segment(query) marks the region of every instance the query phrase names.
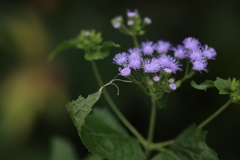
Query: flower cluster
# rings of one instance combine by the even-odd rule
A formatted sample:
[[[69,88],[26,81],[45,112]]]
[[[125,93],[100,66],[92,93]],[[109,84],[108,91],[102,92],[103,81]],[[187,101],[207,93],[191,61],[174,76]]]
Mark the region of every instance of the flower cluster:
[[[112,62],[120,66],[119,69],[120,73],[119,74],[123,76],[130,76],[132,71],[138,71],[138,70],[144,74],[152,74],[153,81],[157,82],[161,80],[163,74],[168,75],[174,74],[178,71],[182,71],[182,65],[180,60],[187,59],[192,63],[192,70],[203,71],[207,72],[207,60],[215,59],[217,53],[213,48],[206,45],[202,46],[198,40],[194,38],[190,37],[183,40],[183,44],[173,47],[168,41],[159,40],[156,44],[151,41],[142,42],[140,48],[133,48],[128,50],[128,53],[124,52],[116,54]],[[177,89],[176,88],[175,84],[171,83],[169,87],[173,90]],[[172,54],[168,54],[169,50],[173,52]]]

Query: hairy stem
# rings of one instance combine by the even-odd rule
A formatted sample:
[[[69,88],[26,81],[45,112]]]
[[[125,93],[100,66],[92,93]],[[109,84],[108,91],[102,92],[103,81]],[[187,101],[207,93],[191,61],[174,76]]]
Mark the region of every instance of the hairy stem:
[[[213,114],[198,126],[198,129],[201,129],[202,128],[217,116],[225,109],[231,104],[232,100],[231,99],[229,100],[219,109]]]
[[[103,89],[103,94],[111,108],[121,121],[132,133],[139,141],[144,147],[146,145],[146,141],[142,136],[128,121],[122,114],[119,110],[115,104],[112,100],[106,89]],[[98,83],[101,88],[104,84],[102,80],[96,65],[94,61],[91,61],[91,64],[95,75]]]
[[[154,133],[154,129],[156,118],[156,109],[157,109],[156,105],[156,101],[152,96],[152,106],[150,119],[149,128],[148,132],[147,145],[145,149],[145,153],[147,158],[147,160],[151,152],[151,146],[153,138]]]

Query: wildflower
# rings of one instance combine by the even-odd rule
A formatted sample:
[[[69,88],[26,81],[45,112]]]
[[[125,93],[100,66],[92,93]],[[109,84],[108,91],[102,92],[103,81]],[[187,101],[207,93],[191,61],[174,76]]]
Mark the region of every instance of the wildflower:
[[[179,59],[185,59],[187,57],[185,48],[183,47],[185,46],[179,45],[175,48],[173,46],[172,50],[174,51],[174,57],[178,58]]]
[[[121,69],[123,68],[118,68],[120,72],[119,74],[123,76],[129,76],[131,72],[131,69],[128,67],[124,67],[126,68]]]
[[[150,73],[155,73],[159,71],[161,67],[160,64],[157,63],[156,59],[153,59],[151,60],[148,59],[144,61],[143,66],[145,72]]]
[[[145,23],[147,24],[151,24],[152,22],[152,21],[149,17],[145,17],[144,20]]]
[[[152,47],[153,43],[152,41],[148,41],[146,42],[142,42],[141,46],[142,48],[142,52],[143,50],[144,55],[152,55],[153,51],[154,53],[153,46]]]
[[[206,57],[208,59],[215,59],[217,53],[216,52],[213,48],[208,46],[209,45],[205,45],[202,52],[204,57]]]
[[[195,49],[189,52],[189,57],[191,60],[192,61],[197,61],[202,59],[203,58],[202,51],[199,49]]]
[[[171,84],[169,85],[170,89],[174,90],[178,89],[177,88],[176,84]]]
[[[129,64],[127,65],[131,68],[136,69],[140,69],[141,68],[141,64],[142,60],[140,59],[129,59]]]
[[[173,73],[176,73],[176,71],[181,70],[183,69],[179,68],[181,66],[180,62],[175,60],[172,56],[164,54],[162,54],[158,59],[159,64],[160,62],[161,67],[166,68],[172,69],[171,70]],[[166,70],[168,71],[167,74],[170,70]]]
[[[134,24],[134,21],[130,20],[126,23],[130,26]]]
[[[168,68],[166,68],[163,70],[167,73],[172,73],[172,69]]]
[[[192,70],[193,68],[193,70],[197,70],[201,72],[202,71],[208,72],[207,68],[206,70],[207,65],[207,61],[205,60],[197,60],[199,61],[194,61],[192,62],[193,66]]]
[[[175,80],[172,78],[168,80],[170,84],[171,83],[174,83]]]
[[[113,25],[114,28],[120,28],[121,24],[120,22],[115,22]]]
[[[125,52],[120,53],[116,54],[113,60],[114,63],[119,65],[123,65],[127,60],[128,58],[128,54]]]
[[[132,48],[134,49],[130,49],[127,51],[131,54],[128,56],[129,60],[137,59],[141,59],[141,55],[140,51],[142,51],[138,48]]]
[[[127,10],[127,16],[130,17],[135,17],[137,15],[138,11],[139,10],[135,9],[134,12],[132,12],[129,10]]]
[[[187,37],[189,38],[185,38],[183,41],[183,45],[184,43],[185,48],[192,50],[193,49],[198,49],[200,45],[200,42],[196,39],[192,37]]]
[[[171,46],[172,45],[168,42],[161,40],[157,42],[158,43],[154,45],[154,49],[158,52],[157,53],[161,54],[159,53],[167,53],[169,49]]]
[[[152,79],[155,81],[160,81],[160,77],[158,76],[156,76]]]

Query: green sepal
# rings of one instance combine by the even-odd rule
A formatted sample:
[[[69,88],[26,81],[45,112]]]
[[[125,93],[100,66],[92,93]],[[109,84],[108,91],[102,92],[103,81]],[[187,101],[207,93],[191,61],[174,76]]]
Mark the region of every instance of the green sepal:
[[[86,148],[91,152],[98,155],[103,158],[110,160],[145,160],[145,156],[137,140],[129,136],[125,130],[119,123],[111,114],[107,109],[103,109],[95,108],[92,113],[86,119],[86,121],[82,128],[81,133],[81,139]]]
[[[80,134],[81,128],[85,121],[86,116],[91,112],[93,105],[97,102],[100,97],[102,92],[100,91],[97,92],[90,95],[89,94],[87,98],[84,98],[80,95],[77,100],[69,102],[66,105],[66,107],[70,116],[71,117],[74,124],[77,129],[79,135],[80,137]]]
[[[163,151],[163,152],[156,155],[152,160],[219,160],[215,151],[208,147],[205,142],[206,140],[206,136],[207,132],[197,128],[196,125],[192,125],[186,129],[175,139],[173,144],[169,147],[169,150]]]
[[[210,80],[205,80],[207,81],[200,83],[202,84],[197,85],[194,81],[191,81],[191,86],[195,88],[196,89],[201,90],[205,90],[206,92],[206,89],[210,88],[215,87],[214,84],[214,82]]]

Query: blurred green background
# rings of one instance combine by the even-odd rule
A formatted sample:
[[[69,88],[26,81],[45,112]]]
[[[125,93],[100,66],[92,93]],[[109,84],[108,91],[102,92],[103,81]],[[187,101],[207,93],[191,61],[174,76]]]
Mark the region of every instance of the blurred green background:
[[[50,64],[46,62],[47,57],[57,44],[74,37],[83,29],[95,29],[101,32],[105,41],[112,41],[121,45],[121,48],[112,48],[109,58],[97,61],[98,66],[105,84],[118,74],[118,67],[112,63],[113,56],[117,53],[125,51],[133,46],[132,38],[120,33],[112,27],[110,21],[113,17],[126,14],[126,9],[137,9],[142,17],[149,16],[154,23],[146,27],[146,34],[138,39],[143,42],[147,40],[156,41],[162,39],[170,42],[174,45],[180,44],[184,38],[191,36],[200,40],[203,44],[207,44],[215,49],[218,53],[216,61],[210,61],[208,67],[209,73],[199,73],[191,79],[199,83],[207,79],[215,80],[215,77],[227,78],[232,77],[240,78],[239,68],[240,50],[240,1],[236,0],[189,1],[185,0],[134,1],[92,0],[1,0],[0,5],[0,102],[0,160],[53,160],[57,144],[61,143],[72,144],[72,148],[80,159],[87,155],[87,149],[82,145],[65,107],[66,102],[77,98],[80,94],[85,97],[99,89],[92,71],[91,64],[83,59],[83,52],[75,49],[70,49],[60,53]],[[164,141],[174,138],[185,128],[194,122],[198,124],[219,108],[223,104],[227,101],[228,96],[218,95],[217,89],[210,89],[206,92],[193,89],[188,80],[175,92],[170,95],[167,108],[158,111],[155,135],[155,141]],[[229,108],[204,128],[209,132],[207,136],[207,144],[217,152],[221,160],[240,160],[240,154],[240,107],[232,104]],[[120,95],[116,97],[116,88],[112,86],[107,87],[112,97],[132,124],[146,137],[150,108],[150,101],[136,85],[118,82],[120,90]],[[96,105],[109,107],[103,96]],[[60,148],[57,153],[64,153],[68,149]],[[58,160],[65,159],[71,160],[71,158],[54,158]],[[181,72],[177,77],[181,78]]]

